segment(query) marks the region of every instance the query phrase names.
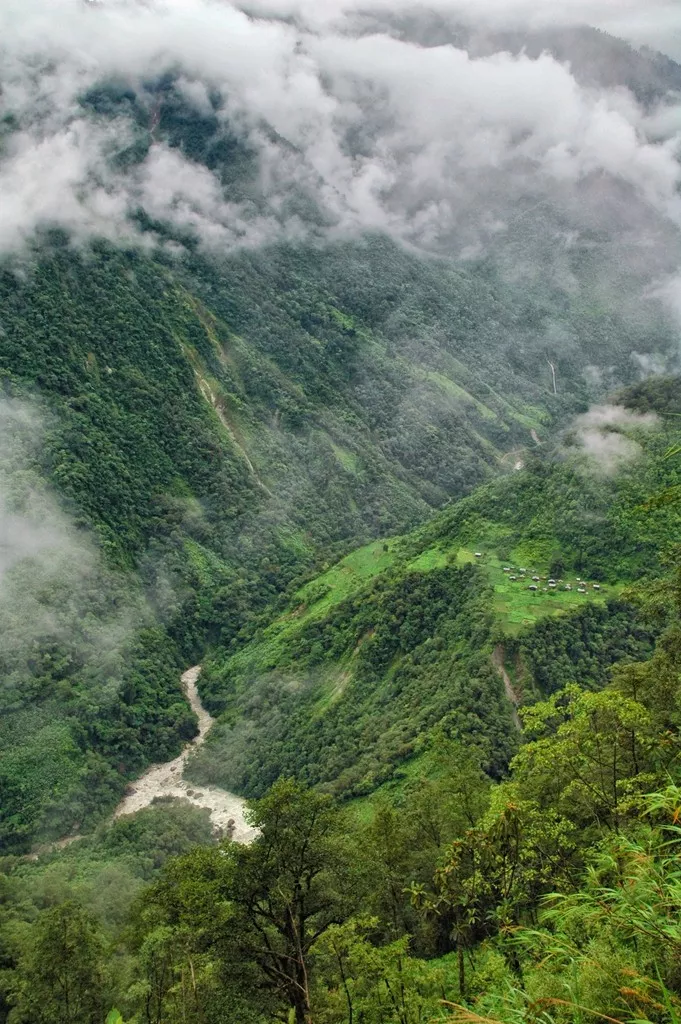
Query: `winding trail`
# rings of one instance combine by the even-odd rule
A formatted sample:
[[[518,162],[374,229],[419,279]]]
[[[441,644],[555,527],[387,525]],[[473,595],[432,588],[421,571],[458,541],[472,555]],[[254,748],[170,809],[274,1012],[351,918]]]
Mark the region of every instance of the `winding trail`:
[[[517,711],[517,707],[519,703],[519,698],[513,687],[512,682],[505,668],[504,661],[504,650],[502,645],[497,645],[494,650],[492,657],[493,665],[503,681],[506,695],[512,707],[512,717],[514,724],[518,731],[522,731],[522,726]]]
[[[117,807],[113,815],[114,819],[138,811],[152,803],[153,799],[170,797],[187,800],[198,807],[209,809],[212,823],[215,829],[231,836],[235,841],[248,843],[258,832],[244,820],[245,801],[235,795],[214,786],[202,786],[186,781],[183,777],[183,770],[191,752],[204,742],[214,720],[201,703],[196,684],[201,671],[201,666],[193,666],[182,675],[182,684],[193,711],[198,715],[199,733],[174,760],[150,768],[130,786],[130,790]]]

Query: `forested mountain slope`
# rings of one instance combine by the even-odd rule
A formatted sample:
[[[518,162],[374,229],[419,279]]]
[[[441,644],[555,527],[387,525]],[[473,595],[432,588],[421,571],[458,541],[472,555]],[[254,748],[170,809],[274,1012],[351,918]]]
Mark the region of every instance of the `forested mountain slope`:
[[[226,5],[200,5],[190,25],[173,5],[164,16],[144,5],[88,4],[57,7],[35,0],[25,34],[13,14],[4,15],[0,171],[9,202],[0,240],[0,350],[3,528],[9,539],[0,563],[1,699],[0,839],[15,849],[89,824],[109,811],[127,784],[151,761],[174,755],[196,726],[179,685],[180,670],[213,650],[215,666],[248,640],[263,619],[291,606],[302,582],[358,546],[413,530],[444,504],[525,463],[577,412],[677,357],[676,321],[664,286],[680,247],[672,209],[676,163],[670,146],[644,134],[638,111],[668,110],[674,67],[656,67],[649,96],[638,89],[651,56],[636,57],[631,106],[605,92],[597,102],[588,87],[550,57],[476,56],[476,34],[459,49],[392,21],[380,45],[391,48],[388,63],[369,61],[375,82],[324,56],[316,29],[279,15],[256,17]],[[512,87],[539,73],[577,100],[577,120],[595,145],[600,111],[634,146],[623,168],[591,153],[583,169],[553,165],[563,151],[541,109],[522,104],[518,130],[507,135],[503,112],[481,109],[462,136],[458,120],[435,127],[410,102],[425,97],[428,113],[442,111],[429,78],[407,98],[391,71],[399,54],[418,76],[427,48],[447,77],[460,66],[487,79],[499,62]],[[481,570],[450,565],[444,553],[423,585],[425,615],[404,627],[409,648],[450,620],[450,588],[466,608],[442,642],[463,651],[456,673],[473,732],[483,718],[489,770],[502,771],[514,743],[507,702],[483,653],[494,631]],[[350,789],[372,787],[385,771],[351,765],[357,743],[369,759],[378,730],[386,734],[380,765],[410,753],[414,737],[445,713],[425,706],[398,737],[381,717],[362,739],[359,716],[351,744],[309,775],[331,781],[354,772]],[[274,41],[287,58],[271,64],[289,101],[282,115],[278,89],[253,92],[239,76],[239,31],[255,50]],[[370,608],[358,602],[338,678],[325,681],[328,707],[308,727],[329,728]],[[275,730],[301,695],[260,689],[250,691],[256,710],[276,697]],[[356,652],[382,679],[397,652],[373,641]],[[362,574],[404,558],[382,543],[360,562]],[[381,576],[373,599],[381,610],[410,599]],[[216,668],[205,686],[216,708],[233,710]],[[229,61],[206,49],[215,16]],[[262,776],[238,784],[259,792],[278,770],[273,763]],[[361,28],[350,49],[374,45]],[[470,674],[481,679],[480,692],[463,684]],[[296,102],[285,91],[306,83]],[[488,123],[501,148],[489,148]],[[485,106],[485,88],[470,93]]]
[[[624,482],[609,489],[622,525],[632,516],[644,557],[603,544],[583,561],[580,545],[563,543],[564,575],[606,555],[621,576],[640,576],[628,589],[632,603],[597,605],[592,585],[575,614],[550,606],[555,597],[541,591],[532,615],[576,648],[550,677],[565,687],[520,709],[524,737],[503,781],[491,780],[484,770],[484,744],[454,741],[443,727],[394,786],[384,786],[372,800],[338,806],[328,795],[282,778],[252,808],[251,819],[261,832],[248,847],[210,836],[205,815],[183,805],[161,805],[117,821],[61,851],[48,851],[38,858],[6,857],[0,862],[0,1017],[7,1021],[46,1021],[63,1013],[65,985],[73,1021],[264,1023],[280,1018],[324,1024],[417,1024],[425,1019],[470,1024],[471,1020],[563,1024],[604,1017],[619,1024],[674,1024],[681,996],[678,972],[679,661],[678,468],[664,455],[666,438],[628,420],[626,434],[647,448]],[[493,547],[512,525],[519,550],[543,553],[557,541],[529,519],[505,517],[490,487],[481,501],[489,531],[478,575],[497,576]],[[471,497],[454,523],[446,511],[404,551],[421,559],[421,576],[467,524],[479,530]],[[642,410],[675,413],[680,397],[677,380],[647,383],[626,398]],[[339,565],[334,586],[348,590],[395,555],[390,545],[370,562],[366,553]],[[546,466],[534,481],[536,495],[569,491],[575,465]],[[526,660],[548,648],[536,629],[518,633]],[[579,673],[578,682],[562,673],[568,663]],[[642,489],[650,494],[644,504],[634,503]],[[607,677],[604,670],[614,657],[619,662]]]
[[[330,786],[336,794],[355,795],[370,792],[425,746],[433,729],[479,747],[487,772],[502,774],[518,738],[512,723],[512,700],[534,701],[573,681],[597,689],[605,684],[612,663],[647,657],[661,620],[655,614],[638,612],[631,602],[631,585],[647,579],[662,614],[664,589],[665,557],[680,527],[679,503],[653,500],[658,493],[678,486],[679,467],[664,456],[677,431],[678,379],[634,388],[623,399],[647,414],[612,406],[586,417],[555,446],[532,458],[523,470],[479,488],[472,496],[449,506],[414,533],[361,548],[296,592],[273,621],[265,618],[248,644],[232,644],[234,653],[215,651],[202,685],[207,702],[224,717],[190,770],[200,782],[214,781],[257,795],[283,774]],[[512,693],[505,692],[499,672],[505,660]],[[623,458],[613,475],[612,452]]]
[[[633,376],[626,324],[598,310],[565,310],[582,347],[555,359],[561,391],[553,396],[548,364],[536,361],[546,331],[541,304],[502,282],[491,268],[415,258],[384,238],[329,249],[283,248],[233,258],[219,267],[197,255],[177,263],[98,245],[87,253],[74,252],[54,236],[28,260],[6,262],[3,275],[0,362],[6,399],[31,409],[30,455],[17,457],[7,475],[10,507],[26,512],[25,473],[31,467],[36,487],[53,487],[83,546],[97,550],[98,580],[70,592],[74,606],[68,626],[5,620],[14,639],[4,666],[19,688],[5,693],[5,741],[15,753],[4,759],[2,807],[8,836],[33,833],[58,788],[62,793],[54,819],[61,830],[103,807],[146,762],[175,752],[192,721],[177,684],[177,670],[214,642],[223,646],[293,578],[343,548],[412,527],[447,498],[459,496],[493,473],[508,471],[549,432],[552,421],[603,389],[580,371],[603,357],[616,380]],[[126,626],[122,669],[99,657],[96,645],[75,640],[78,602],[98,616],[97,601],[125,605],[126,624],[141,616],[150,632],[137,640]],[[672,340],[662,320],[636,345],[662,351]],[[44,679],[39,691],[20,682],[27,671]],[[48,605],[65,585],[53,571]],[[85,684],[90,677],[106,695],[102,705]],[[65,723],[56,733],[42,733],[46,719]],[[53,652],[29,663],[34,648]],[[92,700],[102,721],[92,723]]]
[[[681,1016],[681,714],[681,380],[678,375],[681,246],[680,65],[637,42],[655,38],[671,55],[679,15],[666,0],[612,4],[383,0],[366,9],[353,0],[6,0],[0,3],[0,1024],[566,1024],[677,1024]],[[225,787],[219,832],[204,811],[139,778],[154,761],[174,794],[205,798],[204,785]],[[199,683],[207,740],[191,749],[201,703],[182,692],[181,673]],[[235,832],[226,817],[245,797],[250,829]],[[159,791],[151,807],[118,816]],[[628,43],[594,26],[620,27]]]

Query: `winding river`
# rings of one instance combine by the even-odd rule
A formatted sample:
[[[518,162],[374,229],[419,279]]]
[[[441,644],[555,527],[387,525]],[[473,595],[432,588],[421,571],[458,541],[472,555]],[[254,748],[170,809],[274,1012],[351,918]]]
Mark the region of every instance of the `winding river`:
[[[187,800],[199,807],[208,809],[214,829],[229,835],[236,841],[247,843],[255,837],[257,831],[246,822],[244,817],[245,803],[241,798],[214,786],[203,786],[186,781],[183,777],[183,771],[190,753],[204,742],[214,720],[202,705],[197,688],[197,682],[202,666],[193,666],[182,675],[182,684],[192,708],[198,717],[199,733],[174,760],[150,768],[130,786],[129,791],[114,812],[114,818],[133,813],[151,804],[154,799],[171,797]]]

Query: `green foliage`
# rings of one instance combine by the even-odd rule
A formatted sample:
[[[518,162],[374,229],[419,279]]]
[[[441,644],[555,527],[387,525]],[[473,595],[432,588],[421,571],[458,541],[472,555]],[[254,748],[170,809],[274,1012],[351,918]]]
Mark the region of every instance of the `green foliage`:
[[[23,889],[13,873],[4,884],[6,910],[0,916],[0,945],[4,958],[3,990],[14,1020],[29,1019],[29,980],[49,941],[59,967],[39,980],[48,987],[71,969],[76,990],[88,998],[101,964],[102,943],[116,941],[118,952],[99,990],[128,1019],[167,1023],[295,1021],[299,1024],[418,1024],[425,1020],[566,1024],[605,1017],[613,1022],[675,1024],[681,1005],[678,851],[681,796],[678,777],[679,632],[676,611],[649,661],[624,664],[599,693],[572,685],[524,711],[528,739],[514,759],[508,780],[492,786],[480,769],[480,755],[437,734],[421,760],[425,776],[408,776],[375,799],[369,821],[338,808],[330,797],[289,780],[279,781],[251,810],[258,834],[249,847],[230,844],[192,849],[168,861],[126,915],[104,917],[106,931],[98,937],[90,918],[52,886],[41,890],[57,900],[56,908],[26,913],[26,893],[39,894],[40,865],[22,867]],[[151,818],[119,822],[98,841],[122,857],[161,836]],[[71,949],[84,949],[76,971],[66,952],[59,951],[53,925],[60,911],[79,925]],[[61,857],[84,857],[77,844]]]
[[[631,330],[613,312],[511,287],[486,262],[463,266],[420,259],[383,238],[316,247],[285,245],[208,260],[189,244],[182,258],[119,250],[98,241],[87,253],[74,251],[57,232],[43,236],[22,263],[4,261],[0,275],[0,373],[6,395],[32,403],[42,423],[31,456],[11,466],[12,489],[28,467],[35,481],[55,494],[77,543],[44,584],[27,588],[39,605],[56,609],[61,628],[25,635],[36,606],[23,604],[10,623],[20,660],[1,667],[13,691],[3,702],[8,769],[2,779],[2,844],[25,849],[33,838],[85,826],[111,808],[130,778],[151,761],[175,754],[194,726],[177,684],[178,669],[212,649],[214,670],[206,673],[207,694],[218,708],[233,700],[222,684],[228,657],[288,602],[282,594],[351,547],[412,528],[450,497],[458,498],[520,455],[530,468],[450,509],[409,542],[416,571],[445,568],[458,530],[460,549],[493,538],[523,556],[528,547],[547,565],[558,553],[572,569],[612,583],[650,570],[675,523],[673,508],[660,528],[649,530],[635,503],[653,491],[654,479],[629,476],[612,501],[612,487],[557,466],[538,468],[526,451],[532,429],[545,433],[553,416],[579,408],[586,395],[580,368],[604,358],[622,382],[630,377]],[[233,778],[250,792],[261,792],[280,772],[299,771],[297,758],[281,746],[282,722],[313,704],[322,742],[348,728],[324,725],[357,684],[354,668],[377,644],[344,647],[343,664],[306,660],[305,677],[281,696],[271,690],[272,651],[253,691],[254,705],[277,699],[271,764],[235,766]],[[401,648],[375,700],[360,694],[361,713],[328,772],[315,768],[314,741],[301,742],[313,766],[309,779],[343,780],[339,789],[357,794],[381,782],[409,752],[424,723],[402,730],[385,721],[386,747],[374,757],[377,730],[364,738],[360,725],[387,703],[393,667],[411,701],[427,675],[425,668],[401,663],[433,652]],[[213,166],[236,189],[249,178],[252,156],[241,137],[226,135],[213,115],[189,115],[171,76],[154,85],[160,137]],[[465,729],[488,733],[489,764],[498,771],[510,752],[504,711],[495,712],[494,682],[469,667],[474,686],[442,707],[444,663],[438,655],[437,681],[425,697],[424,722],[461,707]],[[313,619],[361,590],[354,585],[395,562],[393,542],[330,572],[326,604],[305,588],[296,597]],[[129,118],[135,142],[124,159],[133,162],[146,152],[148,110],[133,86],[109,82],[82,99],[86,110]],[[556,317],[569,319],[574,346],[561,362],[562,395],[547,395],[536,358]],[[532,601],[494,581],[496,616],[518,624],[580,602],[569,594]],[[251,749],[260,735],[260,708],[246,712],[242,693],[235,696],[242,732],[230,744]],[[114,656],[94,641],[98,624],[119,628],[122,619],[135,625]],[[662,318],[635,339],[636,351],[663,350],[669,341]],[[72,568],[86,547],[92,571],[74,588]],[[13,568],[16,595],[36,567],[22,562]],[[664,395],[635,394],[638,402],[671,400]],[[368,754],[357,769],[351,766],[359,746]]]
[[[586,280],[574,298],[541,282],[518,286],[503,281],[490,263],[419,259],[381,236],[320,247],[290,244],[207,259],[188,238],[182,256],[115,250],[102,242],[78,253],[55,233],[0,272],[0,373],[10,429],[0,437],[1,514],[31,538],[4,570],[0,600],[0,842],[8,855],[0,881],[0,1022],[74,1021],[129,1020],[137,1024],[360,1024],[415,1024],[448,1016],[452,1003],[461,1021],[580,1022],[587,1016],[670,1024],[679,1016],[678,780],[681,634],[674,549],[679,537],[678,381],[637,384],[622,400],[663,417],[660,432],[634,435],[640,458],[614,478],[599,472],[567,435],[553,446],[549,431],[597,394],[584,369],[601,366],[616,385],[633,379],[631,352],[671,352],[677,340],[662,316],[633,325],[603,305]],[[221,720],[191,768],[194,776],[260,796],[251,813],[260,833],[249,847],[213,843],[207,816],[182,805],[158,806],[28,861],[21,856],[34,842],[93,828],[148,763],[175,755],[197,727],[178,682],[182,666],[208,654],[202,692]],[[254,154],[214,113],[190,114],[172,75],[151,84],[158,137],[214,170],[235,194],[247,195]],[[133,144],[115,159],[130,167],[149,149],[147,101],[131,86],[108,82],[81,99],[90,116],[128,118]],[[588,591],[531,592],[503,566],[590,583]],[[562,393],[547,391],[545,341],[557,331],[571,339],[555,359]],[[525,733],[519,736],[510,702],[520,695]],[[172,241],[170,227],[139,223]],[[339,808],[332,797],[365,799]]]
[[[496,468],[500,452],[519,447],[548,414],[528,363],[501,376],[487,339],[492,314],[514,324],[527,304],[484,266],[469,271],[417,260],[384,239],[329,247],[324,254],[295,246],[233,256],[220,267],[193,253],[174,263],[98,243],[79,255],[56,233],[42,238],[23,265],[5,261],[0,278],[3,313],[0,368],[5,393],[34,410],[34,447],[10,466],[11,489],[30,467],[34,494],[47,483],[58,496],[73,542],[35,599],[61,617],[60,627],[26,637],[25,624],[37,618],[25,601],[2,630],[16,637],[19,662],[1,666],[13,689],[5,703],[8,774],[3,779],[2,843],[25,847],[33,836],[82,827],[112,806],[129,778],[151,761],[172,756],[193,727],[177,683],[177,669],[211,645],[229,650],[292,579],[326,556],[382,533],[410,528],[447,497],[462,495]],[[160,88],[159,132],[206,159],[225,159],[214,121],[186,117],[170,80]],[[111,85],[83,100],[103,115],[116,111],[146,123],[133,88]],[[99,622],[120,631],[123,618],[144,630],[116,648],[117,665],[95,640]],[[14,596],[36,569],[23,563],[14,567]],[[73,568],[87,548],[91,571],[74,586]],[[392,561],[379,550],[373,564],[382,569]],[[57,719],[61,731],[38,736]],[[106,707],[91,696],[106,691]],[[332,583],[332,602],[344,590]],[[327,689],[329,703],[342,682]]]
[[[197,851],[175,864],[148,894],[142,917],[140,960],[155,1007],[153,1019],[165,1019],[166,1005],[175,998],[177,973],[177,956],[192,957],[207,949],[217,956],[230,985],[239,983],[263,1013],[289,1008],[299,1024],[310,1019],[310,960],[312,947],[337,919],[343,920],[356,906],[357,892],[353,852],[339,812],[329,798],[304,789],[292,781],[282,780],[252,808],[251,821],[262,831],[250,846],[230,845],[215,851]],[[211,1002],[210,977],[194,981],[196,1002]]]
[[[571,682],[579,683],[583,687],[601,689],[608,680],[611,667],[617,663],[646,660],[652,653],[655,628],[643,621],[635,606],[622,601],[612,601],[605,607],[591,601],[574,615],[557,619],[547,618],[505,644],[508,657],[517,659],[523,678],[531,689],[537,687],[542,694],[547,695]]]
[[[663,611],[652,613],[652,601],[626,601],[626,585],[645,574],[655,580],[668,571],[668,551],[681,525],[680,510],[670,506],[645,514],[644,495],[678,476],[678,468],[664,457],[670,430],[639,437],[642,448],[638,465],[614,478],[600,476],[581,456],[562,449],[448,507],[414,533],[361,548],[293,593],[285,605],[242,636],[246,642],[230,652],[216,647],[206,666],[202,684],[205,699],[220,719],[208,742],[189,765],[194,779],[260,795],[280,774],[291,774],[343,796],[363,796],[392,778],[406,760],[418,755],[432,728],[443,726],[449,735],[477,744],[484,752],[486,769],[498,778],[505,770],[516,745],[511,710],[492,662],[510,674],[512,697],[531,701],[575,683],[596,690],[608,683],[613,665],[648,658],[665,619]],[[559,582],[553,588],[547,581],[552,572]],[[668,584],[654,584],[661,593]]]
[[[209,679],[207,696],[214,708],[225,711],[225,718],[189,766],[191,776],[203,782],[215,782],[250,793],[260,793],[281,774],[294,773],[309,783],[328,782],[334,792],[357,796],[371,791],[392,775],[396,767],[413,753],[421,735],[438,723],[452,736],[481,746],[488,771],[500,772],[514,749],[510,713],[498,676],[491,665],[491,625],[486,584],[476,566],[451,567],[425,573],[403,571],[384,574],[355,596],[330,606],[326,615],[302,617],[297,628],[264,633],[263,640],[234,655]],[[237,712],[243,716],[233,724]]]
[[[75,904],[65,902],[42,912],[33,928],[28,948],[19,959],[13,980],[11,1000],[14,1005],[12,1019],[17,1022],[24,1021],[28,1024],[52,1024],[56,1020],[69,1024],[89,1024],[104,1017],[104,950],[102,940],[95,923],[84,911]]]

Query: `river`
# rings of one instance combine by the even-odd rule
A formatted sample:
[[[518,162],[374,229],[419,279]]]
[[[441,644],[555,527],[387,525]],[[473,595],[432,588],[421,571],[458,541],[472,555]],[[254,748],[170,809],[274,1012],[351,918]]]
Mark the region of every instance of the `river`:
[[[214,786],[202,786],[183,779],[183,771],[190,753],[204,742],[214,720],[202,705],[197,688],[197,681],[201,671],[201,666],[194,666],[186,671],[181,678],[183,687],[192,708],[198,717],[199,733],[174,760],[151,767],[131,785],[129,791],[114,811],[114,818],[133,813],[151,804],[154,799],[173,797],[186,800],[199,807],[208,809],[214,829],[230,835],[235,841],[248,843],[256,834],[256,830],[246,822],[244,815],[245,804],[242,799],[233,794]]]

